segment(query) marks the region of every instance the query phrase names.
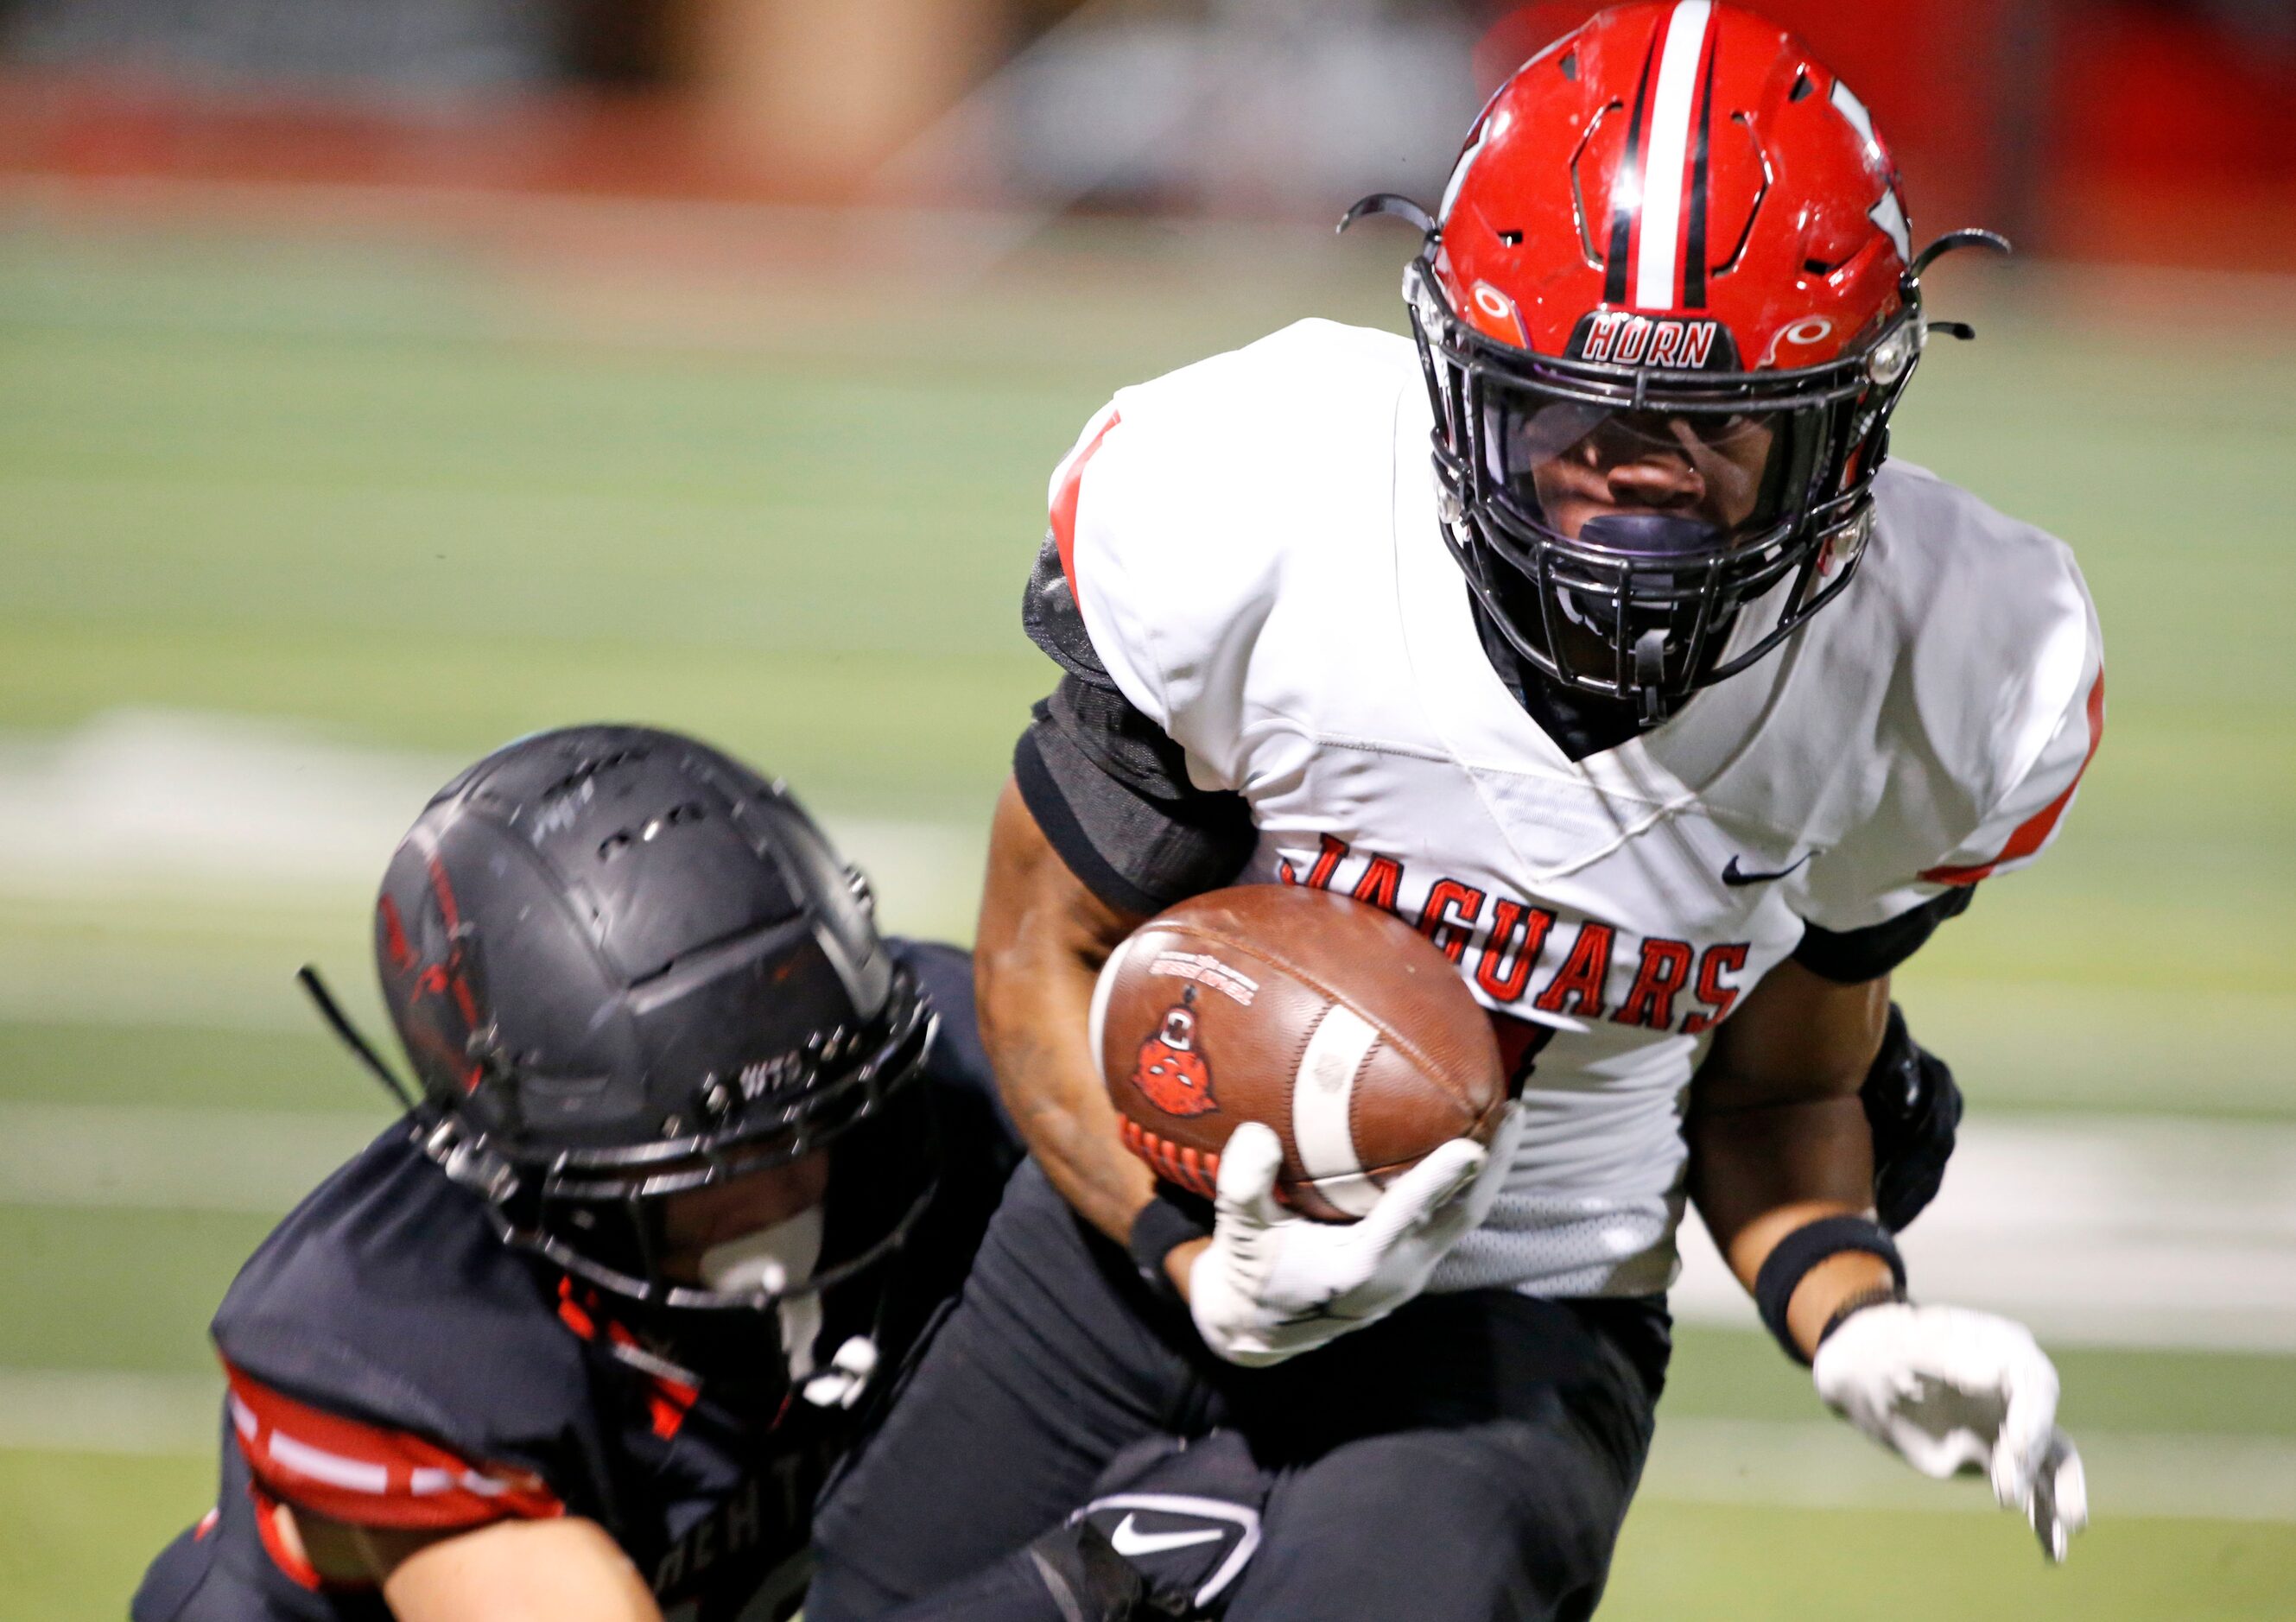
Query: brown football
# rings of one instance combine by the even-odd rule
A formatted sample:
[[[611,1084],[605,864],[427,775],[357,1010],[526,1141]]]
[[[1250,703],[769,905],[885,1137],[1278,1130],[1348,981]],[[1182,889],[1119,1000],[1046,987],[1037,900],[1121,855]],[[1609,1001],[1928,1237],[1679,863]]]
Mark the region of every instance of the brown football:
[[[1445,954],[1413,928],[1375,906],[1322,890],[1274,884],[1235,887],[1190,898],[1144,923],[1114,952],[1100,976],[1093,1005],[1092,1039],[1126,1143],[1160,1176],[1205,1196],[1212,1193],[1221,1150],[1238,1122],[1258,1120],[1277,1132],[1285,1151],[1278,1193],[1302,1213],[1324,1220],[1349,1221],[1367,1212],[1382,1187],[1442,1143],[1464,1135],[1488,1143],[1506,1097],[1501,1060],[1490,1023]]]

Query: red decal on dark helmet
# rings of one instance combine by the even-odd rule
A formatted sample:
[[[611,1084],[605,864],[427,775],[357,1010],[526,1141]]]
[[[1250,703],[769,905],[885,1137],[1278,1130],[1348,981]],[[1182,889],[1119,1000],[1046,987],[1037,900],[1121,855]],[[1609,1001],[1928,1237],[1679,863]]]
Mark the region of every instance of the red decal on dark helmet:
[[[414,955],[406,938],[400,912],[392,897],[385,894],[378,902],[378,913],[384,930],[386,950],[391,968],[403,973],[414,965]]]

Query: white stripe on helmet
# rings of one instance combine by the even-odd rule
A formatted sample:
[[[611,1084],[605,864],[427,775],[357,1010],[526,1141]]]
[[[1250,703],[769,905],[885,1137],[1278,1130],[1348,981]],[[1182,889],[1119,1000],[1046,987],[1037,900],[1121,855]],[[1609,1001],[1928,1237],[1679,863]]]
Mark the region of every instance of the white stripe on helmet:
[[[1679,304],[1675,274],[1685,212],[1693,121],[1698,88],[1697,71],[1710,20],[1711,0],[1680,0],[1668,19],[1645,147],[1640,231],[1631,303],[1641,309],[1671,309]]]

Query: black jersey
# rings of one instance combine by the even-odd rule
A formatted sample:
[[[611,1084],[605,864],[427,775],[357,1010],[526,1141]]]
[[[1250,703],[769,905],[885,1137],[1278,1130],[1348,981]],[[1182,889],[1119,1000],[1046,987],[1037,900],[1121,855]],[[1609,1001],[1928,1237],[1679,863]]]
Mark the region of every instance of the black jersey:
[[[774,1313],[644,1315],[501,1242],[486,1204],[430,1162],[403,1124],[385,1133],[293,1210],[246,1264],[211,1327],[228,1379],[217,1504],[155,1561],[132,1605],[135,1622],[248,1622],[266,1618],[331,1622],[389,1614],[376,1593],[324,1583],[280,1538],[275,1520],[281,1501],[350,1525],[452,1531],[514,1516],[584,1515],[603,1526],[650,1579],[671,1622],[780,1618],[792,1610],[804,1587],[812,1503],[830,1468],[868,1424],[900,1361],[959,1283],[1019,1147],[996,1097],[972,1013],[969,957],[953,947],[891,942],[940,1012],[941,1029],[924,1071],[941,1137],[940,1179],[933,1204],[899,1254],[867,1275],[874,1289],[831,1289],[814,1343],[824,1364],[853,1335],[872,1339],[885,1366],[861,1404],[817,1403],[785,1380]]]

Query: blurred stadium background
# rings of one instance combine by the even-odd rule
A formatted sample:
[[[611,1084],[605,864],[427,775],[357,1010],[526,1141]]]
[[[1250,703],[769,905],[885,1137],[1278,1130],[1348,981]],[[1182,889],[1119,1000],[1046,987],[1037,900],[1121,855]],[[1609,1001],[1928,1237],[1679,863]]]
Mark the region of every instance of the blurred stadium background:
[[[387,1118],[381,1096],[314,1027],[289,979],[309,958],[366,1002],[365,907],[384,854],[429,791],[462,761],[523,730],[606,716],[694,729],[788,774],[874,872],[898,927],[965,937],[988,807],[1026,706],[1048,678],[1015,623],[1049,467],[1111,389],[1312,313],[1393,327],[1401,234],[1333,242],[1327,222],[1364,190],[1434,191],[1482,91],[1589,4],[1382,0],[0,0],[0,1618],[118,1617],[144,1558],[212,1497],[217,1381],[202,1325],[234,1267],[281,1210]],[[1910,1246],[1923,1290],[2026,1315],[2058,1354],[2101,1524],[2054,1572],[1976,1484],[1926,1485],[1825,1417],[1694,1246],[1660,1446],[1623,1545],[1606,1618],[2268,1618],[2296,1616],[2296,986],[2284,954],[2296,897],[2296,12],[2282,0],[1773,0],[1872,104],[1904,161],[1917,227],[1999,224],[2030,251],[2005,271],[1953,262],[1933,292],[1984,336],[1934,353],[1902,419],[1899,450],[2073,540],[2104,611],[2113,676],[2111,734],[2057,853],[1987,893],[1904,977],[1902,998],[1972,1095],[1967,1149]]]

